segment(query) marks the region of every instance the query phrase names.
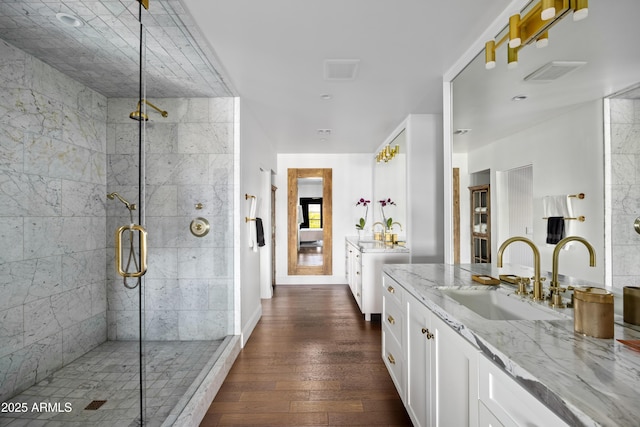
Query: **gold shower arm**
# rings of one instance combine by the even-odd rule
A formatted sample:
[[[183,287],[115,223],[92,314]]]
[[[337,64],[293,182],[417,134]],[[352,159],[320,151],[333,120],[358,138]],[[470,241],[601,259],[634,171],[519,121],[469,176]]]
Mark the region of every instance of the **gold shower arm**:
[[[147,100],[145,99],[143,99],[138,102],[138,111],[141,111],[141,103],[143,102],[157,111],[164,117],[166,118],[168,116],[168,112],[163,110],[162,110]]]

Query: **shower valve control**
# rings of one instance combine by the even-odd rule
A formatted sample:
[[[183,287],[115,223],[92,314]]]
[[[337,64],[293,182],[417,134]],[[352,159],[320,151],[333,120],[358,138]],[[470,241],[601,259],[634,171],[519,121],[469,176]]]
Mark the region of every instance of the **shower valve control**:
[[[197,237],[203,237],[208,234],[210,229],[210,225],[207,219],[199,217],[191,221],[190,230],[193,235]]]

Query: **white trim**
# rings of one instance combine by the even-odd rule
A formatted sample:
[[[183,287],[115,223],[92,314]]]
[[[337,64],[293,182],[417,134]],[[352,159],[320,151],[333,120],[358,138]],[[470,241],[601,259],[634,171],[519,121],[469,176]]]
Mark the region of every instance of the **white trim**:
[[[248,320],[247,323],[243,329],[241,335],[241,345],[243,349],[256,326],[260,319],[262,315],[262,306],[260,303],[257,308],[252,315]]]
[[[612,156],[611,151],[612,140],[611,135],[611,98],[607,97],[603,99],[604,160],[604,204],[605,208],[604,219],[604,234],[605,252],[604,257],[605,287],[609,288],[613,287],[613,241],[612,243],[613,221],[612,181],[611,160]]]
[[[453,227],[453,190],[452,167],[452,123],[453,119],[451,94],[452,94],[452,82],[443,82],[443,147],[444,201],[444,264],[454,264]]]
[[[240,250],[241,246],[241,223],[240,218],[244,218],[240,210],[241,205],[240,192],[240,153],[241,149],[240,138],[240,97],[234,98],[234,122],[233,126],[234,138],[233,184],[234,190],[233,194],[234,212],[233,226],[234,232],[234,246],[233,251],[234,257],[233,266],[234,274],[233,281],[234,285],[233,306],[233,335],[239,335],[242,327],[241,322],[241,254]]]

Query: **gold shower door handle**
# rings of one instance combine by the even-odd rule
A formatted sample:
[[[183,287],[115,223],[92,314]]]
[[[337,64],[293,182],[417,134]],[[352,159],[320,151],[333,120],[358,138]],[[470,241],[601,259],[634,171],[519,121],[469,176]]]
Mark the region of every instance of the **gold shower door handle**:
[[[143,226],[136,224],[131,224],[129,225],[125,225],[118,228],[115,234],[115,247],[116,269],[118,273],[121,277],[129,277],[138,278],[144,275],[147,270],[147,232]],[[122,234],[126,231],[138,231],[139,235],[140,265],[140,270],[135,272],[130,273],[122,270]]]

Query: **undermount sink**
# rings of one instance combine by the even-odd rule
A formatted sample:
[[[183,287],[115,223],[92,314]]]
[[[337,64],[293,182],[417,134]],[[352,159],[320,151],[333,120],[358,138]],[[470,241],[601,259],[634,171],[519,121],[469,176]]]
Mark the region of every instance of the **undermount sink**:
[[[472,288],[442,287],[437,289],[447,296],[486,319],[493,320],[552,320],[567,319],[562,315],[544,307],[539,307],[521,299],[498,291],[494,288]]]

